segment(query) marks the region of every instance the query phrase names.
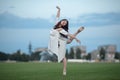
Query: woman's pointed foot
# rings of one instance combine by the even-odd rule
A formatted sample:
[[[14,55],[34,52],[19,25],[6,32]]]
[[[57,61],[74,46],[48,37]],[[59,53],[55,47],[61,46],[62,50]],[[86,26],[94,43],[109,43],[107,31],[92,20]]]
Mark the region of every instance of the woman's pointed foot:
[[[66,76],[66,71],[63,71],[63,75]]]

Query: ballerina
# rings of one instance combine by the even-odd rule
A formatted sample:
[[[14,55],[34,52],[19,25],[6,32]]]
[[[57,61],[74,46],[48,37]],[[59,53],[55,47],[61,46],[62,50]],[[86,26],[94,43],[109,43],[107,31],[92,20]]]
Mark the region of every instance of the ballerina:
[[[59,6],[55,7],[58,9],[56,17],[56,23],[52,30],[50,32],[50,39],[48,47],[48,51],[49,51],[57,55],[58,59],[58,63],[59,62],[63,61],[63,75],[66,75],[66,69],[67,61],[65,56],[66,50],[66,44],[70,44],[74,39],[79,43],[80,43],[80,40],[75,37],[80,33],[80,32],[84,30],[84,27],[80,27],[74,34],[70,34],[68,30],[69,30],[68,26],[69,28],[69,21],[67,19],[63,19],[59,21],[58,20],[60,16],[60,10]]]

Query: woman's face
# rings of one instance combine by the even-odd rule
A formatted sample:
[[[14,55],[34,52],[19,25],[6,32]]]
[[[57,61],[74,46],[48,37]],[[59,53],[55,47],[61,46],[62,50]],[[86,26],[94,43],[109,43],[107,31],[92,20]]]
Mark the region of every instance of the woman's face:
[[[61,20],[61,25],[64,26],[68,23],[66,22],[68,21],[64,20],[62,22]]]

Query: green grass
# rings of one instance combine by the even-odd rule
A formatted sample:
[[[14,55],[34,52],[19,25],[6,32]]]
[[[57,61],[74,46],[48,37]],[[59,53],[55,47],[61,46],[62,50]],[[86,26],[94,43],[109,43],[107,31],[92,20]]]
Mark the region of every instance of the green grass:
[[[25,63],[19,62],[17,63],[0,63],[0,80],[120,80],[120,63],[68,63],[67,68],[67,75],[65,76],[62,75],[62,65],[63,67],[62,63],[31,63],[33,62],[29,63]]]

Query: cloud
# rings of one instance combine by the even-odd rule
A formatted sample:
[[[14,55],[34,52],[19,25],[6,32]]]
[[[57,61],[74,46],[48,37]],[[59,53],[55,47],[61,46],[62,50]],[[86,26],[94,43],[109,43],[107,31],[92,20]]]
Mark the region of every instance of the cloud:
[[[3,13],[1,14],[0,15],[0,45],[1,43],[0,49],[4,51],[8,51],[9,52],[14,51],[20,48],[21,49],[23,49],[27,51],[26,48],[26,44],[27,46],[30,40],[33,43],[34,47],[45,46],[47,46],[48,41],[49,31],[53,26],[54,23],[49,21],[48,19],[34,18],[35,19],[29,18],[25,18],[19,17],[15,15],[8,13]],[[118,47],[119,52],[120,50],[120,45],[119,47],[120,41],[119,43],[120,39],[119,35],[120,27],[120,13],[108,13],[106,14],[89,14],[80,16],[76,19],[71,18],[70,20],[69,18],[70,24],[70,33],[74,33],[78,28],[79,26],[84,25],[85,25],[85,29],[80,35],[76,36],[81,40],[82,44],[82,45],[86,45],[88,51],[93,50],[94,47],[95,49],[98,45],[109,44],[116,44]],[[76,45],[77,43],[75,42],[74,44],[74,42],[70,45]],[[6,29],[1,29],[4,28]],[[44,37],[43,35],[44,33]],[[12,48],[11,46],[12,44]]]
[[[11,6],[8,8],[15,8],[15,6]]]
[[[51,24],[48,20],[39,18],[31,19],[33,18],[24,18],[11,14],[7,12],[0,14],[0,28],[18,28],[16,29],[25,28],[47,28],[45,27],[49,28],[46,26],[50,26]]]
[[[70,24],[74,24],[75,23],[77,25],[92,26],[101,26],[112,25],[116,25],[120,24],[120,13],[111,13],[99,14],[95,13],[97,14],[90,14],[79,16],[76,20],[72,21],[74,22]]]
[[[55,24],[53,22],[49,22],[53,19],[49,20],[49,19],[36,18],[32,19],[34,18],[24,18],[11,14],[7,12],[0,14],[0,28],[19,28],[17,29],[24,28],[53,28],[51,27]],[[95,27],[102,26],[117,25],[119,25],[120,23],[120,13],[111,13],[99,14],[95,13],[97,14],[93,13],[95,14],[88,14],[80,16],[75,19],[74,18],[70,18],[68,19],[70,22],[70,27],[79,26],[87,26],[85,27],[92,26],[97,26]]]
[[[103,13],[116,12],[120,12],[120,8],[119,6],[120,0],[75,0],[77,1],[71,0],[49,0],[51,1],[47,0],[0,0],[0,12],[3,11],[1,12],[7,11],[16,15],[21,16],[19,17],[30,18],[38,18],[38,17],[47,19],[50,18],[51,15],[56,14],[56,5],[59,5],[61,8],[61,16],[66,17],[66,16],[69,17],[73,18],[78,16],[79,15],[95,13]]]

